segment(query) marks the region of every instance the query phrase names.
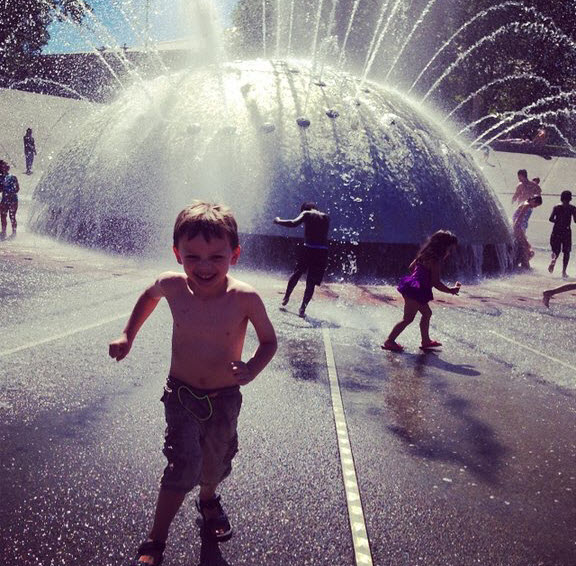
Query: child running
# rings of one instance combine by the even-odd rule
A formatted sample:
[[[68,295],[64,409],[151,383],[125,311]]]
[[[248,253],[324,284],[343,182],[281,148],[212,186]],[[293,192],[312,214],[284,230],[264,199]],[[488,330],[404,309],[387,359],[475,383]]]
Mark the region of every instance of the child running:
[[[228,540],[232,534],[232,527],[216,493],[219,484],[231,471],[232,460],[237,450],[237,421],[242,401],[240,387],[249,383],[265,368],[275,354],[277,346],[276,335],[260,296],[251,286],[233,278],[228,273],[229,267],[237,262],[240,252],[236,221],[229,209],[221,205],[197,201],[180,212],[174,226],[173,249],[177,262],[183,266],[184,272],[165,272],[139,296],[121,338],[110,343],[109,355],[118,361],[126,357],[139,330],[163,297],[168,301],[173,319],[171,366],[162,398],[167,425],[163,452],[168,461],[162,477],[152,528],[146,541],[139,547],[135,566],[157,566],[161,564],[170,525],[188,493],[196,486],[200,486],[196,507],[202,516],[204,533],[217,542]],[[246,362],[241,361],[243,347],[248,321],[254,326],[259,344],[253,356]]]
[[[17,222],[16,215],[18,208],[18,193],[20,189],[17,177],[9,173],[10,167],[7,162],[0,160],[0,192],[2,192],[2,197],[0,203],[0,219],[1,225],[0,240],[4,240],[7,236],[7,217],[11,218],[10,219],[12,231],[11,238],[16,237],[17,231]]]
[[[567,278],[567,267],[569,262],[572,243],[571,228],[572,219],[576,223],[576,207],[569,202],[573,199],[571,191],[566,190],[561,193],[560,198],[561,202],[553,207],[549,220],[554,224],[550,238],[550,244],[552,251],[551,261],[548,268],[549,273],[553,273],[556,262],[559,257],[561,252],[563,253],[563,262],[562,277]]]
[[[417,313],[421,313],[420,325],[421,341],[420,348],[424,350],[438,347],[443,344],[430,339],[429,328],[432,312],[427,303],[433,299],[432,287],[444,292],[455,295],[459,293],[461,285],[457,282],[454,287],[447,287],[440,279],[440,272],[442,263],[456,247],[458,242],[456,236],[449,231],[439,230],[430,237],[421,248],[410,266],[411,274],[401,279],[398,289],[405,301],[403,319],[394,326],[385,342],[381,347],[386,350],[397,352],[403,351],[404,347],[396,342],[396,339],[407,326],[412,323]]]

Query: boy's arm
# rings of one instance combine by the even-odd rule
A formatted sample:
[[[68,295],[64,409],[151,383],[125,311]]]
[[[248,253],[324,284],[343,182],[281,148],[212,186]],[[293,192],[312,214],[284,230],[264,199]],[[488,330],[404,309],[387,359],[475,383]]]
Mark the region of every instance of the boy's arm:
[[[245,385],[251,381],[266,367],[273,357],[277,349],[277,340],[274,328],[269,318],[262,300],[258,294],[254,292],[249,298],[249,308],[248,317],[256,332],[259,344],[253,356],[246,363],[240,362],[232,362],[232,369],[240,385]]]
[[[274,223],[286,227],[295,227],[301,224],[304,220],[305,214],[304,210],[299,216],[292,220],[288,219],[282,219],[278,217],[274,218]]]
[[[553,223],[555,223],[556,219],[556,207],[557,206],[553,207],[551,214],[549,218],[549,221]]]
[[[431,268],[431,272],[432,284],[437,290],[450,294],[458,295],[461,285],[461,284],[457,282],[454,287],[449,287],[442,282],[440,278],[440,268],[439,264],[434,264]]]
[[[14,181],[15,193],[18,193],[20,189],[19,184],[17,177],[14,176]]]
[[[109,356],[119,361],[126,357],[139,330],[149,316],[153,311],[164,294],[158,280],[141,294],[134,307],[121,337],[109,344]]]

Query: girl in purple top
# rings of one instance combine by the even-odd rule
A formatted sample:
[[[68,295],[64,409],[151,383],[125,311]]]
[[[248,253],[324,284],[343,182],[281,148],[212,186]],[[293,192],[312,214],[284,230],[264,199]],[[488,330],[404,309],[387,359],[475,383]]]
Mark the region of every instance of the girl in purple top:
[[[394,326],[382,348],[388,350],[400,352],[405,348],[395,341],[401,333],[414,319],[418,311],[421,313],[420,328],[422,342],[420,348],[424,350],[441,346],[441,343],[430,339],[429,328],[432,312],[427,303],[433,299],[432,288],[434,287],[443,292],[456,295],[460,289],[460,283],[456,283],[454,287],[447,287],[440,279],[440,271],[441,265],[458,243],[456,236],[449,231],[439,230],[430,237],[421,248],[416,257],[410,265],[411,274],[401,279],[398,289],[405,301],[403,319]]]

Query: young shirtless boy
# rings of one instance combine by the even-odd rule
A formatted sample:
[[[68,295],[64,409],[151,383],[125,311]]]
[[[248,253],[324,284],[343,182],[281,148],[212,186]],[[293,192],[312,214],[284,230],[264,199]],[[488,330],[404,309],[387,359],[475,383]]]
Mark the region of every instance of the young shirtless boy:
[[[551,274],[554,270],[555,264],[562,251],[563,254],[563,265],[562,274],[563,278],[567,278],[567,268],[569,261],[572,244],[571,225],[572,221],[576,222],[576,207],[569,202],[573,199],[571,191],[566,190],[561,193],[560,204],[555,205],[550,216],[549,221],[554,223],[550,239],[550,244],[552,251],[552,257],[548,269]]]
[[[233,278],[228,273],[229,267],[237,262],[240,252],[236,222],[230,210],[223,206],[197,201],[180,212],[174,225],[173,251],[184,272],[165,272],[140,295],[121,337],[109,344],[109,355],[119,362],[128,354],[138,331],[163,296],[168,301],[173,319],[171,366],[163,397],[167,426],[163,451],[168,461],[162,477],[153,525],[147,540],[140,546],[135,564],[139,566],[157,566],[161,564],[170,525],[188,493],[199,484],[200,490],[196,505],[202,517],[205,533],[218,541],[229,540],[232,528],[216,494],[217,485],[230,473],[232,460],[237,450],[237,422],[242,400],[240,387],[249,383],[262,371],[274,356],[277,346],[275,332],[259,295],[251,286]],[[254,326],[259,344],[253,356],[246,362],[241,361],[244,340],[248,322]]]

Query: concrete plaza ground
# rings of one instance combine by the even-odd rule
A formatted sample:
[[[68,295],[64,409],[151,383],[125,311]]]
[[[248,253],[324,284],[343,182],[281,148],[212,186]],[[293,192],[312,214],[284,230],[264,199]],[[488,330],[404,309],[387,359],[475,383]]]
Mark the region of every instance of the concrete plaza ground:
[[[458,566],[573,566],[576,562],[576,362],[574,331],[576,293],[558,296],[548,310],[541,304],[542,289],[563,283],[559,276],[547,274],[548,213],[561,189],[570,188],[574,160],[494,153],[485,169],[506,209],[519,167],[543,179],[545,204],[534,215],[528,236],[538,249],[533,272],[465,285],[459,297],[435,294],[432,336],[445,344],[438,352],[420,352],[417,326],[408,328],[402,338],[408,350],[403,354],[384,353],[378,345],[401,313],[401,302],[392,285],[327,284],[319,290],[304,321],[296,316],[300,286],[287,313],[278,309],[286,274],[239,270],[236,275],[258,286],[279,335],[279,352],[267,370],[245,390],[240,427],[240,450],[232,477],[223,485],[223,498],[236,528],[236,537],[220,548],[199,538],[193,505],[187,504],[175,522],[164,565],[351,566],[355,564]],[[17,239],[0,243],[0,297],[2,329],[0,352],[0,494],[0,545],[5,563],[16,566],[97,564],[126,565],[148,528],[162,466],[163,415],[159,400],[169,361],[171,315],[162,303],[142,330],[128,359],[118,365],[107,358],[107,343],[119,333],[139,292],[163,269],[175,267],[169,256],[152,263],[95,253],[34,236],[25,231],[26,204],[44,162],[39,161],[37,173],[28,178],[15,167],[23,185],[22,232]],[[254,349],[256,337],[249,333],[246,351]]]

